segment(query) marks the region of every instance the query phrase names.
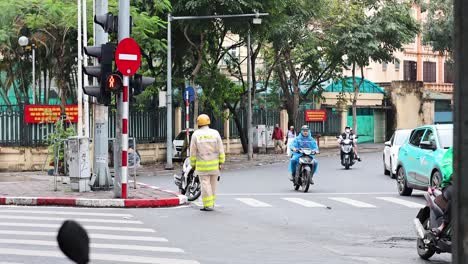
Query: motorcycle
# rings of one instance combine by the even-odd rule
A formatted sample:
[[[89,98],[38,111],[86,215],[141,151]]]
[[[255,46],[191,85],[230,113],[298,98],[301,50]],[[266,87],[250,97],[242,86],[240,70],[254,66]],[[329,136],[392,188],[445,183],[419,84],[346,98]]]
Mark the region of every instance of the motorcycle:
[[[427,260],[432,257],[436,252],[437,254],[444,253],[451,253],[452,251],[451,247],[452,243],[451,239],[452,235],[452,222],[448,225],[436,236],[431,230],[440,226],[443,222],[444,210],[446,205],[443,201],[442,192],[438,189],[430,187],[424,195],[427,202],[427,206],[420,210],[414,220],[415,228],[418,236],[417,241],[417,251],[420,258]]]
[[[301,154],[296,170],[296,171],[293,175],[293,184],[296,191],[301,187],[303,192],[308,192],[310,185],[312,181],[313,174],[315,167],[314,156],[317,152],[309,148],[302,148],[295,151]]]
[[[358,138],[356,136],[352,139],[348,139],[348,138],[340,140],[340,149],[341,163],[345,168],[347,170],[356,163],[356,159],[354,151],[354,147],[353,140]],[[339,139],[342,137],[338,136],[335,138]]]
[[[174,182],[179,188],[180,193],[187,196],[188,200],[191,201],[197,200],[201,194],[201,184],[199,176],[195,174],[195,168],[191,166],[190,159],[186,158],[183,165],[181,175],[174,174]]]

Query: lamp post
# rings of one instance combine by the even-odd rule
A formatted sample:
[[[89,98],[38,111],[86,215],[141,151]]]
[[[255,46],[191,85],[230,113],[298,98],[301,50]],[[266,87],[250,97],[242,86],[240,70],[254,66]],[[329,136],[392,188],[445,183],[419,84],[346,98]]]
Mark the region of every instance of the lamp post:
[[[35,104],[35,62],[35,44],[31,43],[32,57],[32,103]],[[24,36],[21,36],[18,40],[19,45],[24,48],[28,47],[29,41],[28,37]]]
[[[167,23],[168,21],[167,30],[167,98],[166,102],[167,110],[167,143],[166,164],[165,169],[171,170],[173,169],[172,158],[172,89],[172,61],[171,46],[172,48],[171,39],[171,22],[177,20],[188,20],[233,18],[253,18],[253,23],[258,24],[262,23],[260,17],[270,15],[267,13],[256,13],[252,14],[219,15],[203,16],[182,16],[178,17],[168,14]],[[248,85],[249,99],[248,136],[248,154],[249,160],[252,156],[252,135],[251,127],[252,123],[251,110],[251,81]],[[249,23],[248,44],[248,69],[250,66],[250,25]],[[252,72],[248,71],[248,81],[250,80]]]

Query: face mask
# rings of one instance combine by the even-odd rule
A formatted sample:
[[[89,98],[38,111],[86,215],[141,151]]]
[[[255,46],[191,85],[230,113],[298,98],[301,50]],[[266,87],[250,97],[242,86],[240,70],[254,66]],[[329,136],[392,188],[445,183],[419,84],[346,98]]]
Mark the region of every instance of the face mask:
[[[347,129],[346,131],[345,129],[345,133],[350,133],[350,130]]]

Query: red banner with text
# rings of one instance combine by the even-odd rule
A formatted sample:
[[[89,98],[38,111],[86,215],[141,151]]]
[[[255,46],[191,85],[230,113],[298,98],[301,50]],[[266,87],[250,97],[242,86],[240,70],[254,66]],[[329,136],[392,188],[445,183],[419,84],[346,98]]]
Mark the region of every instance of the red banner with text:
[[[60,113],[61,111],[60,106],[52,105],[27,105],[25,107],[24,118],[26,123],[53,123],[57,122],[60,118]],[[78,105],[67,105],[65,109],[66,115],[66,120],[73,123],[78,123]]]
[[[305,110],[305,121],[308,122],[322,122],[326,121],[326,110]]]

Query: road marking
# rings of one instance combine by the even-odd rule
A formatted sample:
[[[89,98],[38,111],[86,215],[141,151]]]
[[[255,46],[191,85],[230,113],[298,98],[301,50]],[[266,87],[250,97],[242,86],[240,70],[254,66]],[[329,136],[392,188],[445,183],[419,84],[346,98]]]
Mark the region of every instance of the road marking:
[[[281,198],[284,200],[301,205],[305,207],[326,207],[325,205],[321,204],[311,201],[299,198]]]
[[[12,219],[33,220],[54,221],[63,221],[68,220],[71,218],[52,217],[47,217],[25,216],[4,215],[0,215],[0,219]],[[123,220],[105,219],[101,219],[79,218],[72,218],[73,219],[80,222],[85,222],[106,223],[127,224],[144,224],[140,221]]]
[[[237,198],[235,199],[250,206],[255,207],[272,207],[271,205],[260,201],[252,198]]]
[[[376,198],[382,200],[387,201],[393,203],[399,204],[410,208],[421,208],[425,207],[425,205],[405,200],[392,197],[378,197]]]
[[[283,193],[231,193],[217,194],[217,196],[304,196],[325,195],[393,195],[396,193],[394,192],[374,192],[352,193],[347,192],[339,193],[299,193],[289,192],[285,192]]]
[[[137,232],[155,233],[156,231],[152,229],[148,228],[139,228],[119,227],[99,226],[87,225],[83,225],[85,229],[90,230],[101,230],[116,231]],[[61,224],[52,224],[30,223],[22,223],[4,222],[0,222],[0,226],[7,226],[26,227],[30,227],[51,228],[59,230],[58,229],[60,228]]]
[[[93,261],[101,260],[106,261],[136,263],[165,264],[201,264],[194,260],[177,259],[167,258],[162,258],[142,257],[131,255],[109,254],[95,254],[91,253],[90,259]],[[62,253],[56,250],[52,251],[26,250],[7,248],[0,248],[0,255],[12,255],[27,256],[48,257],[52,257],[64,259],[66,258]]]
[[[181,248],[164,247],[142,246],[136,245],[112,244],[91,243],[91,248],[108,249],[121,249],[125,250],[148,251],[159,252],[180,253],[185,253]],[[25,245],[48,246],[57,246],[57,241],[31,240],[9,239],[0,239],[0,244],[14,244]]]
[[[55,211],[39,210],[35,211],[27,210],[1,210],[0,208],[0,213],[17,213],[38,214],[42,214],[63,215],[73,215],[94,216],[99,216],[120,217],[134,217],[130,214],[123,214],[103,213],[83,212],[72,212],[74,211],[66,212]]]
[[[332,197],[328,199],[330,199],[333,200],[347,204],[357,207],[364,208],[374,208],[377,207],[371,204],[366,203],[351,199],[342,197]]]
[[[135,236],[126,236],[114,235],[94,233],[90,233],[92,234],[89,234],[90,238],[95,239],[118,240],[126,240],[143,241],[164,242],[168,242],[168,240],[164,238],[160,237]],[[32,231],[10,230],[0,230],[0,234],[16,235],[35,236],[44,236],[55,237],[57,234],[57,232],[44,232]]]

